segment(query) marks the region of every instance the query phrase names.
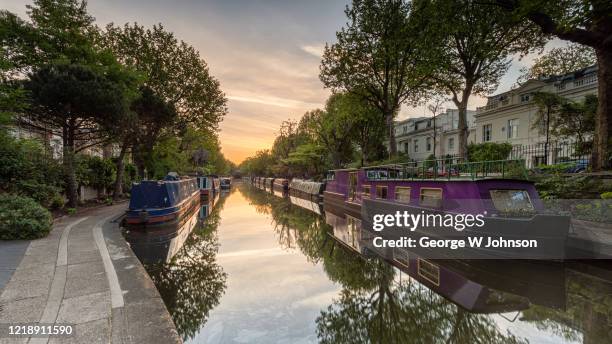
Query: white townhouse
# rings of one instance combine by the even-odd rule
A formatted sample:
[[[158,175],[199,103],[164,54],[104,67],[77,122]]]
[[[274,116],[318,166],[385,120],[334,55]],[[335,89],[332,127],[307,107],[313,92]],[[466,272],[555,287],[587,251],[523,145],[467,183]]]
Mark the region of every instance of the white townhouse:
[[[477,108],[475,118],[475,139],[476,143],[491,142],[508,142],[516,146],[542,146],[545,141],[545,127],[533,127],[537,117],[538,107],[533,100],[533,93],[538,92],[546,92],[553,93],[573,101],[579,101],[589,94],[597,94],[597,66],[593,66],[563,75],[529,80],[518,87],[509,91],[488,97],[487,105]],[[541,153],[531,157],[530,165],[544,162],[543,148]],[[555,161],[557,153],[550,151],[551,161]]]
[[[446,155],[454,155],[458,154],[459,135],[458,124],[459,113],[457,109],[449,109],[444,113],[440,114],[435,117],[423,117],[411,118],[401,121],[395,123],[395,136],[399,152],[407,153],[410,158],[416,160],[424,160],[433,154],[437,157],[442,157]],[[468,142],[473,142],[474,134],[474,119],[475,111],[467,110],[468,134]],[[435,134],[434,131],[434,121],[435,123]]]

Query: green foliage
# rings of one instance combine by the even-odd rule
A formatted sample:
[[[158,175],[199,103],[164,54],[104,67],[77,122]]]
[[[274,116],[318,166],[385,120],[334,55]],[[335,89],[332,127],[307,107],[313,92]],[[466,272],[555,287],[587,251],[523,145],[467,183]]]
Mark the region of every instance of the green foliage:
[[[597,198],[602,192],[606,191],[605,186],[600,179],[584,175],[572,176],[568,177],[560,174],[544,174],[532,176],[535,180],[535,185],[542,199],[590,199]]]
[[[565,47],[554,48],[537,58],[529,68],[525,67],[521,68],[519,77],[517,81],[520,84],[532,79],[537,79],[541,77],[548,77],[570,73],[596,64],[596,57],[592,48],[579,44],[572,43]]]
[[[612,191],[607,191],[609,192],[605,192],[600,195],[601,199],[609,200],[612,199]]]
[[[346,8],[345,13],[348,20],[346,26],[336,33],[337,42],[326,46],[320,69],[320,78],[325,86],[335,92],[351,92],[359,95],[372,106],[378,108],[382,120],[390,128],[402,102],[415,101],[422,97],[428,86],[425,82],[425,76],[429,75],[431,62],[436,56],[430,49],[420,49],[426,46],[421,23],[410,19],[410,3],[403,1],[373,0],[355,0]],[[395,137],[390,129],[388,135],[392,155],[396,154]]]
[[[101,190],[105,188],[110,188],[114,180],[115,172],[115,165],[111,159],[104,159],[96,156],[82,155],[77,155],[77,181],[79,185],[89,186],[98,190]]]
[[[36,140],[15,139],[7,133],[0,132],[0,190],[33,198],[44,206],[52,208],[59,207],[64,203],[60,193],[63,178],[61,165],[51,157],[51,153]]]
[[[11,194],[0,194],[0,240],[28,239],[26,240],[42,238],[47,235],[51,229],[52,223],[52,217],[48,210],[39,205],[37,202],[30,198]]]
[[[135,23],[131,25],[126,24],[122,27],[109,24],[102,38],[104,46],[108,47],[122,63],[138,71],[146,76],[145,85],[164,101],[176,108],[182,125],[191,125],[201,130],[207,130],[212,133],[218,129],[218,124],[227,112],[226,99],[218,81],[209,72],[208,66],[196,49],[183,41],[179,41],[172,32],[166,31],[161,24],[155,25],[150,30]]]
[[[504,160],[508,158],[508,156],[512,150],[512,145],[509,143],[494,143],[486,142],[488,143],[472,144],[468,145],[468,153],[469,161],[473,161],[476,162],[481,161]]]

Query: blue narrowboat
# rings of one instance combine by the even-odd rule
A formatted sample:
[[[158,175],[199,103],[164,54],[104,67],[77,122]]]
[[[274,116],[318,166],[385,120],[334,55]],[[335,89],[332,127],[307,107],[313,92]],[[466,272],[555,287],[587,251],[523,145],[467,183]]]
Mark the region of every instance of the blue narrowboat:
[[[131,196],[128,210],[126,213],[125,224],[131,229],[148,228],[152,228],[164,226],[180,226],[192,209],[198,208],[200,199],[200,192],[195,177],[190,179],[153,181],[143,181],[138,183],[134,183],[131,190]]]

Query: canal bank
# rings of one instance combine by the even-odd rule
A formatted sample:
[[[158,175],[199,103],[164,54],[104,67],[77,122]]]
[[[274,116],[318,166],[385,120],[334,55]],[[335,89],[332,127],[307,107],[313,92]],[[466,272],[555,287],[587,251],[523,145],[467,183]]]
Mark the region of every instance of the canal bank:
[[[76,217],[64,218],[55,223],[49,236],[29,243],[19,264],[0,294],[0,324],[4,324],[0,333],[0,343],[180,343],[175,327],[154,285],[144,269],[123,238],[117,220],[125,210],[125,204],[91,210]],[[8,336],[8,324],[72,324],[73,335],[61,337],[29,337]]]

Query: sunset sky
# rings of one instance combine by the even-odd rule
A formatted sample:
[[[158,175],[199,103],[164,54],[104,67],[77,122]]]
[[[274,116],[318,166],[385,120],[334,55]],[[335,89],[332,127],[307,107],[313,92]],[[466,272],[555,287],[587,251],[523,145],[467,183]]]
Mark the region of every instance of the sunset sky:
[[[205,1],[199,0],[89,0],[88,4],[89,10],[101,27],[110,22],[118,24],[135,21],[148,27],[161,22],[167,30],[174,32],[178,38],[194,46],[209,65],[211,74],[219,80],[228,100],[229,111],[222,122],[220,136],[223,153],[231,160],[238,163],[258,150],[270,147],[282,121],[290,118],[297,120],[304,112],[322,106],[329,94],[318,79],[319,65],[323,48],[326,42],[335,42],[335,32],[345,24],[346,19],[343,11],[349,0],[311,0],[307,1],[253,0],[232,1],[228,0]],[[521,60],[515,59],[510,70],[504,78],[498,91],[506,91],[516,80],[519,69],[533,60],[533,55]],[[21,0],[5,0],[2,7],[26,19],[25,2]],[[423,115],[425,106],[415,108],[403,107],[400,118]],[[485,99],[473,96],[470,108],[483,105]],[[557,40],[550,45],[561,45]]]

